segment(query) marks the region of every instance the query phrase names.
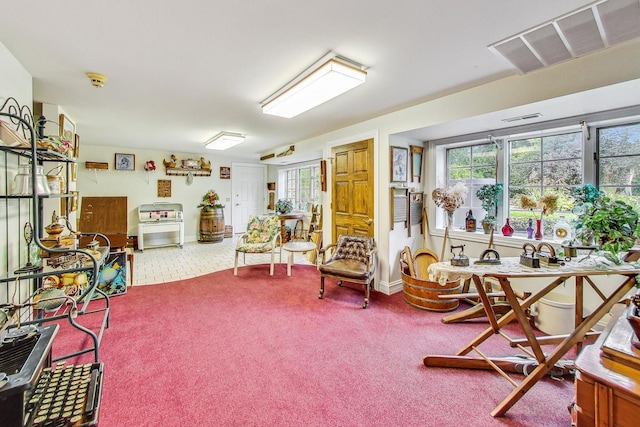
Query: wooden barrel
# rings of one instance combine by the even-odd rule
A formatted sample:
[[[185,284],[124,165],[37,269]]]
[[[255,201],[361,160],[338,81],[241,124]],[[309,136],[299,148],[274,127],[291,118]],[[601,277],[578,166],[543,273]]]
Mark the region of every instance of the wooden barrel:
[[[224,222],[224,213],[223,209],[219,208],[217,209],[205,210],[201,210],[200,217],[200,221],[199,242],[204,243],[215,243],[222,242],[224,238],[225,225]]]
[[[461,293],[462,287],[460,280],[451,281],[443,285],[437,282],[415,278],[402,272],[402,277],[404,298],[407,303],[415,307],[426,310],[442,312],[454,310],[459,306],[459,299],[440,299],[438,295],[453,294]]]

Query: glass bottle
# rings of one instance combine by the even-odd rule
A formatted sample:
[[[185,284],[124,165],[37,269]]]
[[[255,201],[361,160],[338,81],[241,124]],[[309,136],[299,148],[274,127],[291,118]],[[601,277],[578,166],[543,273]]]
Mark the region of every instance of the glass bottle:
[[[510,236],[513,234],[514,230],[511,226],[509,220],[509,218],[506,218],[506,222],[501,231],[504,236]]]
[[[572,232],[570,224],[566,220],[564,216],[560,216],[559,219],[554,226],[553,231],[553,235],[554,241],[559,243],[572,238]]]
[[[534,230],[532,224],[533,226],[533,219],[531,218],[529,218],[528,222],[527,233],[527,237],[528,239],[532,239]]]
[[[475,217],[474,217],[471,209],[470,209],[466,217],[466,231],[469,232],[475,232],[476,230],[476,221]]]

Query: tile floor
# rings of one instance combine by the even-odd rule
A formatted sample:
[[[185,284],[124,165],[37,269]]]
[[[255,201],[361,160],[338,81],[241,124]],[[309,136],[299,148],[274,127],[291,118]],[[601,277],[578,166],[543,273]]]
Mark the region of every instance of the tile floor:
[[[223,242],[202,244],[197,242],[188,242],[181,248],[174,246],[151,248],[147,248],[143,251],[134,252],[134,269],[133,285],[147,285],[175,281],[194,277],[225,269],[233,268],[237,236],[230,238],[225,238]],[[270,254],[246,254],[246,265],[257,264],[270,263]],[[294,264],[292,275],[295,275],[295,264],[311,264],[306,254],[294,253]],[[283,251],[282,256],[283,268],[275,270],[274,274],[286,274],[286,266],[288,255],[288,251]],[[239,270],[244,266],[242,254],[240,253],[238,263]],[[277,253],[275,259],[276,264],[280,261]]]

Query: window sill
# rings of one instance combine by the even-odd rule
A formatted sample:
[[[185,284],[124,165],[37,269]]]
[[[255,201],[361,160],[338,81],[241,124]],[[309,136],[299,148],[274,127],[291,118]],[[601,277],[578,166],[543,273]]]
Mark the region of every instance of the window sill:
[[[493,240],[495,245],[506,247],[521,248],[524,243],[529,242],[533,243],[536,247],[540,242],[545,242],[554,246],[560,246],[560,244],[551,239],[541,239],[543,240],[527,239],[526,237],[518,235],[507,237],[498,232],[494,232]],[[490,234],[485,234],[481,231],[472,232],[468,232],[460,230],[450,230],[448,234],[449,238],[457,241],[460,240],[488,244],[490,238]],[[444,233],[445,229],[437,228],[429,231],[431,235],[439,237],[444,237]]]

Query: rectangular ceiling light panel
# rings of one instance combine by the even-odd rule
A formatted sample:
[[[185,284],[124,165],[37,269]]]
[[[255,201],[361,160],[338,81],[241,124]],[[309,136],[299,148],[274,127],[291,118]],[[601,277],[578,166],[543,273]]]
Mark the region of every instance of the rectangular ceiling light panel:
[[[204,144],[207,149],[225,150],[239,144],[243,142],[245,138],[244,136],[239,134],[227,132],[221,132],[213,137]]]
[[[640,0],[600,0],[586,7],[548,22],[489,46],[489,49],[503,56],[521,73],[525,73],[591,53],[620,43],[640,37]]]
[[[356,87],[366,81],[366,71],[341,62],[331,59],[313,71],[301,80],[261,106],[264,113],[289,118],[294,117]]]

